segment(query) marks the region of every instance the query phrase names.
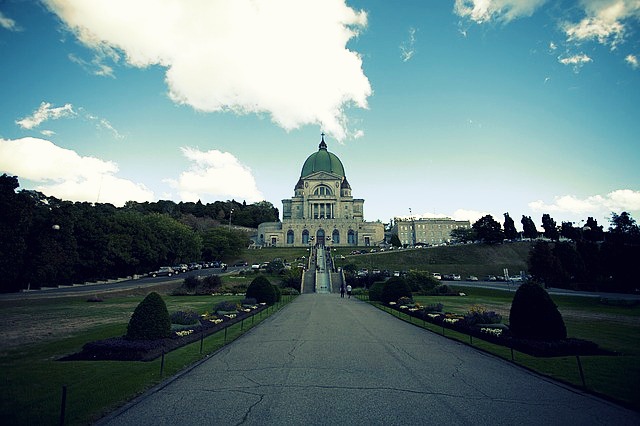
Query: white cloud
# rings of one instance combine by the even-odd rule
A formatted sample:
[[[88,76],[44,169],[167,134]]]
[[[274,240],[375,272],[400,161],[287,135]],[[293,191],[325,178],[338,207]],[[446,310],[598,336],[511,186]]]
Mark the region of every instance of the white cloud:
[[[636,55],[635,55],[630,54],[625,57],[625,61],[634,69],[638,69],[640,66],[638,59]]]
[[[269,1],[243,0],[195,0],[187,2],[180,0],[141,0],[133,2],[126,0],[46,0],[48,5],[68,26],[84,44],[96,50],[115,49],[123,53],[128,64],[137,67],[156,65],[167,67],[166,79],[171,99],[204,112],[229,111],[241,114],[252,113],[268,113],[275,123],[287,130],[310,124],[319,124],[340,141],[346,136],[348,124],[346,108],[353,106],[367,109],[367,99],[372,93],[370,84],[362,69],[362,60],[358,54],[347,49],[345,44],[367,25],[367,13],[346,7],[345,0],[289,0]]]
[[[455,0],[454,8],[454,12],[463,18],[467,18],[472,20],[479,24],[491,21],[496,21],[509,22],[518,18],[531,16],[535,11],[547,1],[545,0]]]
[[[580,215],[595,215],[608,216],[610,212],[615,212],[619,213],[623,211],[632,212],[640,212],[640,191],[625,189],[611,192],[605,195],[594,195],[583,199],[570,195],[566,195],[555,197],[553,202],[548,204],[541,200],[535,201],[528,204],[531,209],[536,212],[549,213],[568,213]]]
[[[554,42],[550,42],[549,45],[549,49],[550,51],[554,51],[557,50],[557,46]]]
[[[184,146],[181,150],[184,156],[192,162],[190,169],[180,174],[178,180],[169,180],[170,185],[177,189],[182,200],[187,201],[196,201],[208,195],[213,199],[228,199],[232,198],[249,202],[255,202],[264,200],[262,193],[258,190],[254,176],[248,167],[240,163],[238,159],[230,153],[217,150],[202,151]]]
[[[84,157],[71,150],[62,148],[47,140],[29,137],[15,140],[0,139],[0,171],[15,175],[20,178],[42,183],[35,188],[47,195],[70,201],[107,202],[121,207],[127,201],[153,201],[153,193],[143,185],[117,177],[118,167],[115,163],[92,157]]]
[[[409,28],[409,39],[400,45],[401,55],[403,62],[409,61],[415,54],[415,50],[416,34],[417,30],[414,28]]]
[[[627,30],[627,26],[630,20],[640,20],[640,2],[637,0],[583,0],[582,4],[586,16],[580,22],[574,23],[567,22],[562,26],[568,41],[586,41],[595,40],[604,45],[608,45],[613,49],[624,40]]]
[[[62,118],[73,117],[77,115],[71,104],[66,104],[61,107],[52,107],[52,104],[46,102],[42,102],[39,108],[32,115],[16,121],[16,124],[25,129],[32,129],[37,127],[44,122],[50,120],[54,120]]]
[[[577,54],[570,56],[562,56],[558,57],[558,61],[564,65],[569,65],[573,66],[575,72],[578,72],[583,65],[587,63],[592,62],[592,59],[587,55],[583,53],[579,53],[581,54]]]
[[[0,10],[0,27],[1,27],[9,31],[21,31],[21,29],[16,23],[13,19],[6,17]]]
[[[49,102],[42,102],[40,106],[32,115],[16,121],[16,124],[24,129],[31,130],[37,128],[43,123],[49,120],[54,120],[64,118],[75,118],[79,116],[91,122],[95,122],[96,128],[106,130],[113,134],[115,138],[120,139],[124,138],[112,124],[106,119],[91,114],[81,107],[75,110],[72,104],[66,104],[62,107],[53,107]],[[45,136],[50,136],[56,133],[50,130],[43,130],[39,132]]]

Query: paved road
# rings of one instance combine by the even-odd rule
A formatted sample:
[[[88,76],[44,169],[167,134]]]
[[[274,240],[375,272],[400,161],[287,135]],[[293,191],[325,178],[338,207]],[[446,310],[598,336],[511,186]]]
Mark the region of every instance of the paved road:
[[[640,414],[625,409],[533,374],[509,363],[405,323],[355,299],[341,299],[337,294],[309,294],[303,295],[242,337],[192,369],[147,393],[128,406],[110,415],[99,423],[110,425],[269,425],[273,424],[304,425],[484,424],[505,425],[640,425]]]

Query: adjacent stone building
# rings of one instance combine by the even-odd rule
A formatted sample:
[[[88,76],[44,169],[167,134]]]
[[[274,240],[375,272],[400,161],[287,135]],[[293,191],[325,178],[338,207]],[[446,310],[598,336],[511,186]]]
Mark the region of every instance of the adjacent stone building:
[[[303,164],[300,176],[294,188],[294,197],[282,200],[282,222],[260,223],[255,242],[257,246],[302,247],[313,245],[326,245],[339,247],[350,246],[374,246],[384,241],[384,225],[380,222],[364,222],[364,200],[353,198],[351,186],[347,180],[343,164],[336,155],[328,151],[323,134],[318,151],[310,155]]]
[[[400,243],[407,246],[413,246],[417,244],[436,245],[448,243],[452,240],[450,234],[452,230],[460,228],[467,229],[471,228],[470,221],[458,221],[448,218],[422,218],[418,219],[406,218],[395,218],[393,227],[390,233],[397,233]]]

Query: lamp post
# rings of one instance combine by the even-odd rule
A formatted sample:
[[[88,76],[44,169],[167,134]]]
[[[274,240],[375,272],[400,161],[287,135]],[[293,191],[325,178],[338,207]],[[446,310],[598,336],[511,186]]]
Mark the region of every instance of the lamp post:
[[[233,215],[234,209],[232,209],[230,210],[229,221],[228,229],[230,232],[231,227],[232,213]]]

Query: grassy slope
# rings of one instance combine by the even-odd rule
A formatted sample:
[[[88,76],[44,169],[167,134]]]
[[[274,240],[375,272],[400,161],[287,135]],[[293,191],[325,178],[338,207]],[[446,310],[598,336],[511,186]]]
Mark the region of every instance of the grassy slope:
[[[344,254],[346,259],[338,261],[338,266],[353,262],[359,268],[375,268],[391,270],[417,270],[447,274],[459,274],[464,277],[474,275],[480,278],[486,275],[502,275],[503,268],[508,268],[510,274],[514,275],[527,270],[527,259],[532,242],[519,242],[514,243],[495,245],[480,245],[476,244],[468,245],[434,247],[423,249],[399,250],[380,253],[372,253],[360,255],[349,255],[351,250],[341,249],[336,250],[336,254]]]

